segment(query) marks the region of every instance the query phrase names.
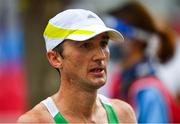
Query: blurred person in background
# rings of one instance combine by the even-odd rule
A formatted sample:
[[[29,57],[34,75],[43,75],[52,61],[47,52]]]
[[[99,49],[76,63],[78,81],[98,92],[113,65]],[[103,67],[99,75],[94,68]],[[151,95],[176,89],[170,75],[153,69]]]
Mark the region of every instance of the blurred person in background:
[[[126,42],[120,48],[121,53],[120,66],[119,72],[115,74],[115,75],[112,87],[111,86],[112,97],[122,98],[128,102],[133,106],[136,111],[137,118],[139,123],[150,123],[155,122],[164,123],[173,122],[173,112],[172,108],[174,101],[171,94],[167,88],[161,80],[156,76],[157,69],[154,63],[158,61],[163,64],[169,61],[173,57],[174,53],[175,41],[175,37],[164,31],[159,31],[156,24],[154,20],[144,6],[136,2],[130,2],[121,7],[116,9],[109,13],[115,18],[110,19],[112,27],[114,27],[118,30],[122,32],[125,37]]]
[[[155,22],[157,22],[158,28],[159,29],[165,33],[166,33],[166,36],[170,38],[172,42],[176,42],[173,44],[175,44],[174,49],[175,47],[175,53],[173,57],[167,62],[163,64],[159,63],[157,63],[157,76],[161,79],[168,89],[173,97],[175,101],[174,100],[172,108],[173,112],[172,115],[174,124],[175,123],[179,123],[180,121],[180,103],[179,99],[180,87],[180,75],[179,77],[180,69],[179,63],[180,61],[180,38],[178,33],[174,31],[174,30],[170,24],[164,19],[162,18],[163,19],[159,19]],[[166,46],[167,48],[170,46]]]
[[[58,70],[60,78],[60,84],[59,91],[41,102],[32,109],[20,117],[18,121],[19,123],[24,122],[35,122],[66,123],[70,122],[87,123],[116,123],[127,122],[136,123],[135,115],[131,107],[126,103],[122,101],[118,100],[110,99],[104,96],[96,93],[98,89],[105,84],[107,77],[107,66],[109,59],[109,50],[108,45],[109,39],[116,41],[122,41],[123,39],[122,35],[118,32],[110,28],[106,27],[102,21],[97,15],[90,11],[81,9],[69,9],[71,10],[66,10],[60,13],[51,19],[50,19],[48,24],[45,30],[44,35],[47,52],[47,58],[49,62],[52,66]]]

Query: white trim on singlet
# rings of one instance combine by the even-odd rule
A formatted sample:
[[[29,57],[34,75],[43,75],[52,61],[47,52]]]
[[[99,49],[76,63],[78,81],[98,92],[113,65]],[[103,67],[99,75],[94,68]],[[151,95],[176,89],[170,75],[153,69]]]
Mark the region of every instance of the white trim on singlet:
[[[103,102],[105,104],[112,106],[112,105],[109,100],[110,99],[101,94],[98,94],[99,99],[100,97],[101,102]]]
[[[59,111],[52,98],[50,97],[48,97],[48,98],[42,101],[42,102],[48,110],[53,117],[55,117],[55,116]],[[101,94],[97,94],[97,95],[100,99],[102,103],[112,106],[112,105],[109,100],[108,98]]]
[[[55,116],[59,111],[54,102],[52,98],[50,97],[48,97],[48,98],[42,101],[42,102],[46,107],[50,113],[53,117],[54,119]]]

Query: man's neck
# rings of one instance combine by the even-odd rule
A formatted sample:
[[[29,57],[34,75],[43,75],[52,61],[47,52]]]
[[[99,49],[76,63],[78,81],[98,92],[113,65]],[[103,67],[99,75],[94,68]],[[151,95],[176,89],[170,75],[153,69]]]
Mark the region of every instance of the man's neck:
[[[92,114],[96,109],[95,109],[99,104],[97,105],[98,102],[96,100],[97,94],[97,90],[91,91],[91,92],[83,90],[84,89],[77,89],[70,87],[64,87],[62,86],[57,94],[53,96],[53,98],[57,106],[63,114],[64,111],[66,113],[64,114],[75,115],[83,115],[85,117],[90,117]]]

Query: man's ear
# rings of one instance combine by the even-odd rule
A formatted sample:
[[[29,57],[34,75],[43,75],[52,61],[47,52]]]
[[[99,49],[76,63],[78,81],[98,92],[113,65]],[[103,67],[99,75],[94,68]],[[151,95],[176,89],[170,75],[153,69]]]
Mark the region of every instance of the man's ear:
[[[49,51],[46,53],[47,57],[47,58],[49,62],[54,68],[58,68],[61,69],[63,64],[62,65],[63,61],[62,63],[62,58],[57,52],[53,51]]]

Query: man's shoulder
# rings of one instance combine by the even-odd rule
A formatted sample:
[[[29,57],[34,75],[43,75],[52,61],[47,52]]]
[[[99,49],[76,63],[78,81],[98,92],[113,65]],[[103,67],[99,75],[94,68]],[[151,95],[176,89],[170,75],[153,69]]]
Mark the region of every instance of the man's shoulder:
[[[136,122],[136,119],[134,111],[132,107],[127,103],[121,100],[117,99],[110,99],[110,101],[117,114],[118,117],[121,122],[127,122],[129,123]]]
[[[42,104],[43,103],[40,103],[38,104],[33,108],[27,112],[20,116],[17,122],[20,123],[26,123],[24,122],[29,123],[36,123],[49,122],[53,122],[53,121],[49,113],[46,109]]]
[[[122,113],[126,113],[126,114],[134,112],[131,106],[127,103],[121,100],[117,99],[110,99],[111,104],[113,105],[114,109],[118,108],[118,112],[117,110],[118,114],[120,111],[121,115]]]

